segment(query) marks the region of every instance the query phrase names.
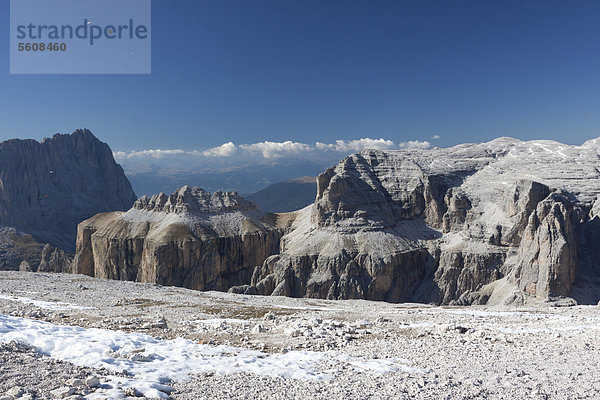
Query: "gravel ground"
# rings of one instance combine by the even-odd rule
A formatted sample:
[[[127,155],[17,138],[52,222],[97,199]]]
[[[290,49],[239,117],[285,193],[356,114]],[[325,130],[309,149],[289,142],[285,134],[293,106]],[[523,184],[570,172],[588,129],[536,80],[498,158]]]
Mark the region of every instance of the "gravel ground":
[[[592,399],[600,397],[600,374],[596,373],[600,360],[600,306],[518,308],[486,307],[439,307],[411,304],[392,304],[364,301],[333,301],[236,295],[216,292],[202,292],[150,284],[101,280],[77,275],[0,272],[0,314],[50,322],[57,324],[145,333],[162,339],[185,338],[201,343],[249,348],[273,355],[297,350],[322,351],[365,359],[405,359],[407,368],[383,374],[371,373],[352,363],[328,357],[318,367],[332,379],[319,381],[283,378],[243,373],[222,375],[207,371],[184,381],[171,383],[173,399],[347,399]],[[72,380],[98,376],[104,383],[114,372],[69,364],[39,354],[34,349],[12,343],[0,346],[0,394],[21,387],[21,398],[52,398],[51,390],[73,387],[71,398],[92,393],[96,390],[84,384],[74,385]]]

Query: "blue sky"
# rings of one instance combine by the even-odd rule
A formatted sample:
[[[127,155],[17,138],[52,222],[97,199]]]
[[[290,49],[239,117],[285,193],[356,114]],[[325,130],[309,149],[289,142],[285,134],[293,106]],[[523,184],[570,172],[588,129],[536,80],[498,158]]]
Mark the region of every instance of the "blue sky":
[[[600,1],[452,1],[200,0],[154,0],[152,6],[152,75],[9,75],[9,1],[0,2],[1,29],[5,39],[0,41],[0,141],[14,137],[42,138],[58,132],[69,133],[80,126],[89,128],[116,151],[151,149],[207,149],[230,141],[237,144],[289,140],[305,143],[333,143],[336,139],[383,138],[399,143],[411,140],[428,140],[439,146],[511,136],[523,139],[546,138],[576,144],[600,135]]]

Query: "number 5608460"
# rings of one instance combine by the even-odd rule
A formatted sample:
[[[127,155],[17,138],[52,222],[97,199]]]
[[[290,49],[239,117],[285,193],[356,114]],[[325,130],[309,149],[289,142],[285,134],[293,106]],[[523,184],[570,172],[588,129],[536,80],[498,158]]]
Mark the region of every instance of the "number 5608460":
[[[42,51],[66,51],[67,48],[66,43],[54,43],[51,42],[47,43],[18,43],[18,51],[35,51],[33,52]]]

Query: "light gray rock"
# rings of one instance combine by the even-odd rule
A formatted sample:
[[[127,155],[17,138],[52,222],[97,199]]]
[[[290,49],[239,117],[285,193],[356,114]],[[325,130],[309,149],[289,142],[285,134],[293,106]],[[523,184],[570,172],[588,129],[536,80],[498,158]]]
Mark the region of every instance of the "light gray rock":
[[[62,250],[57,248],[53,248],[50,244],[46,244],[43,249],[41,255],[41,260],[39,265],[37,269],[38,272],[72,272],[72,257],[70,256]]]
[[[28,272],[32,272],[32,269],[28,261],[23,260],[19,266],[19,271]]]
[[[80,224],[78,229],[77,250],[73,265],[75,272],[97,277],[174,285],[203,290],[226,290],[233,286],[249,283],[253,268],[270,255],[278,252],[280,239],[283,233],[279,226],[281,218],[257,210],[255,205],[233,192],[229,193],[219,192],[211,194],[199,188],[185,186],[169,196],[163,194],[139,199],[129,212],[100,214]]]
[[[101,383],[98,377],[96,376],[91,376],[85,379],[85,385],[91,388],[95,388],[99,387]]]
[[[130,388],[126,388],[123,392],[125,396],[130,397],[143,397],[143,393],[142,393],[137,389],[133,387],[128,387]]]
[[[504,137],[491,142],[443,148],[390,151],[367,150],[350,156],[317,177],[317,196],[313,205],[289,214],[265,214],[235,194],[217,193],[212,195],[200,189],[185,187],[168,196],[164,194],[141,198],[129,212],[97,215],[79,225],[75,270],[92,276],[179,285],[202,290],[230,290],[235,293],[335,299],[366,299],[399,302],[412,301],[442,304],[520,304],[543,301],[556,296],[569,296],[579,303],[596,304],[600,298],[600,249],[596,242],[600,241],[600,140],[589,141],[578,147],[545,140],[526,142]]]
[[[258,292],[254,286],[248,285],[241,285],[237,286],[229,287],[228,292],[230,293],[241,294],[250,295],[254,295],[258,294]]]
[[[20,397],[24,392],[23,388],[19,386],[15,386],[11,388],[5,393],[5,395],[15,397]]]
[[[164,192],[150,197],[143,196],[134,203],[133,209],[140,210],[179,214],[193,213],[212,214],[239,210],[243,211],[256,209],[256,205],[240,196],[235,192],[216,192],[212,194],[198,187],[186,186],[180,188],[168,197]]]
[[[145,323],[140,327],[143,329],[167,329],[168,325],[166,320],[163,315],[158,314],[160,315],[157,315],[154,321]]]
[[[74,394],[75,393],[75,389],[71,387],[64,386],[53,390],[50,392],[52,396],[59,399],[66,398]]]
[[[81,379],[76,378],[72,378],[66,381],[66,385],[71,387],[82,386],[84,383],[85,382]]]
[[[512,277],[522,290],[532,296],[546,298],[550,296],[566,296],[570,293],[575,277],[577,265],[577,249],[573,224],[578,223],[578,216],[573,209],[574,202],[565,195],[560,193],[554,193],[539,203],[530,216],[519,247],[519,259]]]

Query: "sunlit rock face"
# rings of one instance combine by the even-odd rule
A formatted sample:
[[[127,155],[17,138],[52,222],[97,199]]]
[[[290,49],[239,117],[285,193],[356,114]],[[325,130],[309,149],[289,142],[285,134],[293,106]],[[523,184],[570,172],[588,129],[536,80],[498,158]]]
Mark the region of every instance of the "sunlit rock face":
[[[598,302],[598,259],[589,255],[597,251],[591,244],[599,235],[596,213],[600,188],[599,158],[600,144],[596,139],[581,146],[570,146],[551,141],[522,142],[512,138],[501,138],[487,143],[461,145],[445,149],[386,151],[365,151],[348,157],[319,176],[317,198],[313,205],[299,212],[291,231],[283,237],[280,254],[271,257],[255,270],[252,281],[259,293],[332,298],[362,298],[392,301],[417,301],[447,304],[499,303],[517,303],[544,301],[557,296],[572,296],[583,302]]]
[[[76,262],[76,271],[96,276],[173,284],[200,289],[231,290],[238,293],[336,299],[369,299],[396,302],[412,301],[445,304],[518,304],[549,301],[565,295],[584,303],[597,303],[600,298],[600,245],[600,221],[597,216],[600,202],[600,141],[594,140],[577,147],[550,141],[525,142],[504,137],[491,142],[425,150],[365,151],[349,156],[317,177],[317,194],[314,204],[290,214],[265,214],[234,193],[209,193],[197,188],[184,187],[169,196],[162,194],[138,200],[130,212],[99,215],[79,225]]]
[[[180,286],[202,290],[226,290],[231,287],[249,282],[254,267],[260,264],[269,256],[279,251],[279,244],[283,231],[278,225],[280,218],[275,215],[262,212],[252,203],[233,192],[216,192],[212,194],[197,187],[184,186],[170,195],[162,194],[140,198],[129,211],[122,213],[117,212],[97,215],[79,225],[77,252],[74,262],[74,272],[103,278],[140,281]]]

